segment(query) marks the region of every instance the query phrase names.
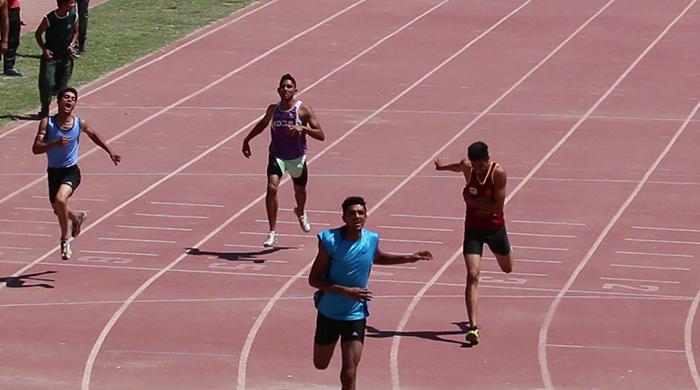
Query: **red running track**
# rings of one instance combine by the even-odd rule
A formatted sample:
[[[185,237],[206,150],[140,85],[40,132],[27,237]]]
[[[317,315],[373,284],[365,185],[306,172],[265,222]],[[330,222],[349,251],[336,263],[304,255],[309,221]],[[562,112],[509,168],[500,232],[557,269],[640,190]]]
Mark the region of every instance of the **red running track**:
[[[402,252],[429,249],[436,255],[433,263],[374,268],[371,287],[376,296],[358,383],[361,389],[539,389],[700,388],[696,359],[698,348],[698,227],[697,120],[700,54],[693,45],[700,11],[694,1],[502,1],[402,1],[400,7],[367,0],[291,0],[284,7],[275,1],[258,3],[152,57],[148,57],[83,91],[78,114],[93,122],[124,155],[124,164],[114,169],[102,152],[83,146],[84,181],[72,204],[89,212],[89,225],[74,243],[75,258],[61,262],[55,248],[57,228],[45,198],[44,159],[28,154],[36,123],[0,130],[5,162],[0,169],[0,266],[7,285],[0,290],[0,385],[4,388],[263,389],[338,388],[338,359],[326,372],[312,369],[311,354],[314,312],[305,278],[316,248],[314,234],[302,234],[293,219],[291,187],[281,185],[281,249],[262,251],[266,228],[263,195],[266,138],[255,139],[250,162],[240,155],[241,138],[271,100],[278,77],[287,71],[297,75],[304,99],[314,106],[328,135],[325,143],[311,142],[310,215],[316,231],[339,224],[339,202],[349,194],[363,194],[371,206],[369,227],[381,232],[383,250]],[[465,320],[463,293],[465,271],[461,259],[462,178],[433,171],[434,157],[462,158],[466,144],[482,138],[510,174],[507,223],[518,258],[513,274],[503,275],[488,255],[482,269],[480,312],[483,342],[466,349],[460,324]]]

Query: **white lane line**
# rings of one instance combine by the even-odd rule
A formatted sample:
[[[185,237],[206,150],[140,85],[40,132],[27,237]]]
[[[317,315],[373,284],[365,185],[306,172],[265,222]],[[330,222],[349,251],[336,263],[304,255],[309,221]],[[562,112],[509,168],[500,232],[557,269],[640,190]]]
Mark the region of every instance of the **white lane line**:
[[[15,207],[13,208],[17,210],[32,211],[51,212],[53,212],[53,210],[49,208],[27,207]]]
[[[513,232],[508,231],[508,235],[530,236],[535,237],[557,238],[576,238],[579,236],[575,235],[551,234],[535,233]]]
[[[419,267],[411,266],[392,265],[374,264],[371,266],[374,268],[381,268],[400,269],[407,269],[414,270],[418,268]]]
[[[211,218],[207,216],[185,215],[161,214],[141,213],[140,213],[134,213],[134,215],[139,216],[147,217],[166,218],[172,218],[193,219],[209,219]]]
[[[31,248],[24,247],[6,246],[0,246],[0,249],[9,250],[30,250]]]
[[[115,241],[135,242],[156,243],[162,243],[175,244],[176,242],[177,241],[165,240],[145,239],[127,238],[105,237],[98,237],[98,240]]]
[[[519,258],[516,253],[516,255],[513,261],[518,262],[537,263],[556,264],[560,264],[563,262],[560,260],[551,260],[533,259]],[[482,259],[485,260],[491,260],[495,261],[496,259],[495,257],[487,256],[483,256]]]
[[[576,226],[586,226],[586,224],[582,223],[574,222],[556,221],[552,221],[530,220],[512,220],[508,222],[510,222],[514,223],[537,224],[557,225]]]
[[[669,349],[649,348],[622,347],[606,346],[583,345],[565,344],[547,344],[548,347],[563,348],[586,349],[608,350],[625,351],[645,352],[656,353],[684,353],[684,350]]]
[[[88,91],[82,91],[85,88],[102,81],[111,74],[115,74],[118,72],[131,66],[133,63],[128,64],[121,68],[115,70],[92,83],[89,84],[81,89],[81,99],[85,99],[86,97],[122,80],[127,77],[149,66],[166,58],[230,25],[248,16],[277,2],[279,0],[272,0],[256,8],[251,10],[219,26],[191,39],[187,37],[176,46],[163,54],[148,61],[111,80]],[[17,131],[26,126],[34,124],[34,121],[28,121],[1,134],[0,139],[9,135]],[[197,31],[190,33],[191,36],[210,26],[205,26]],[[260,2],[256,1],[246,8],[250,8],[254,5],[256,5]],[[235,12],[241,12],[241,10]]]
[[[30,233],[14,232],[10,232],[0,231],[0,234],[5,235],[30,236],[28,237],[49,237],[53,236],[51,234],[43,233]]]
[[[700,245],[700,241],[683,241],[671,240],[649,239],[627,238],[625,238],[626,241],[641,242],[667,243],[677,244],[681,244]]]
[[[511,247],[515,249],[535,250],[554,251],[567,251],[570,249],[568,248],[549,247],[529,246],[522,246],[512,245]]]
[[[671,257],[694,258],[694,255],[682,254],[661,253],[649,252],[644,252],[624,251],[616,251],[617,254],[630,255],[652,256]]]
[[[341,211],[327,210],[317,210],[305,209],[306,212],[311,214],[315,213],[326,214],[341,214]],[[293,212],[293,209],[285,208],[279,208],[278,210],[280,211]]]
[[[283,221],[277,220],[276,223],[279,224],[286,224],[297,225],[300,223],[297,221]],[[328,226],[332,225],[330,223],[318,222],[311,222],[312,225]],[[268,224],[268,220],[255,219],[254,221],[257,223],[261,223]]]
[[[442,216],[424,215],[402,214],[390,214],[391,217],[403,217],[408,218],[429,219],[435,219],[456,220],[460,220],[460,221],[464,220],[464,217],[458,217]]]
[[[649,283],[670,284],[677,284],[681,283],[679,281],[657,280],[649,280],[641,279],[627,278],[605,277],[599,277],[600,280],[615,281],[625,281],[638,282]]]
[[[430,244],[434,244],[439,245],[444,243],[443,241],[423,240],[401,239],[393,239],[380,237],[380,242],[385,242],[406,243],[411,243]]]
[[[180,262],[188,254],[185,253],[163,268],[140,286],[113,315],[102,330],[91,350],[86,363],[82,381],[82,390],[87,390],[95,360],[104,341],[116,322],[134,299],[137,297],[163,274]],[[358,59],[435,9],[448,1],[444,1],[383,38],[334,69],[303,90],[299,94],[309,90]],[[332,143],[309,161],[311,163],[324,154],[378,114],[384,108],[399,99],[425,78],[429,77],[430,73],[379,109],[373,114],[354,126],[347,132]],[[241,209],[193,246],[198,247],[209,240],[234,220],[264,199],[265,193],[261,195]],[[230,135],[188,163],[173,171],[172,175],[176,174],[223,145],[239,133],[246,130],[260,119],[259,117]],[[239,361],[238,382],[238,388],[245,388],[245,366],[247,355],[240,355],[243,360]],[[310,31],[323,25],[337,16],[349,10],[362,3],[361,1],[353,4],[341,11],[325,19],[307,30]],[[142,194],[164,181],[171,176],[167,176],[155,183],[141,193]],[[245,344],[243,353],[249,353],[251,349],[244,349],[252,345],[252,338],[249,345]],[[260,325],[266,315],[259,317]],[[289,178],[285,178],[280,184],[286,183]],[[253,331],[253,335],[257,333],[257,327]],[[296,35],[290,39],[296,39]]]
[[[45,221],[29,220],[25,220],[5,219],[0,219],[0,222],[11,223],[17,223],[38,224],[57,224],[57,221]]]
[[[675,228],[665,227],[664,227],[642,226],[632,226],[633,229],[655,230],[664,231],[683,232],[687,232],[700,233],[700,229]]]
[[[199,36],[179,47],[131,70],[124,74],[96,88],[81,95],[82,98],[111,85],[155,62],[160,60],[201,39],[211,34],[229,24],[270,5],[279,0],[271,0],[270,2],[239,17],[228,23]],[[170,110],[186,100],[202,92],[201,90],[191,95],[180,100],[162,109],[116,135],[105,142],[108,144],[113,143],[117,143],[117,140],[130,133],[142,125]],[[0,199],[0,204],[22,192],[30,188],[44,180],[43,175],[31,182]],[[29,121],[0,135],[1,138],[12,132],[16,131],[35,122]],[[242,69],[266,56],[270,52],[266,52],[245,64],[240,69]],[[101,149],[96,146],[81,155],[82,159],[93,153]],[[223,79],[219,79],[209,86],[219,82]],[[131,65],[129,63],[123,67],[126,68]],[[222,77],[227,78],[229,74]],[[276,50],[276,47],[270,50]],[[98,82],[104,78],[95,81]],[[113,72],[118,72],[120,69]]]
[[[71,197],[71,200],[94,202],[106,202],[106,199],[89,198],[77,197]],[[46,200],[47,196],[32,195],[31,198],[38,199]],[[34,176],[34,173],[30,175]]]
[[[260,251],[267,250],[271,250],[270,248],[266,248],[259,244],[258,245],[244,244],[224,244],[225,247],[235,247],[250,248],[259,249]],[[303,248],[297,247],[286,247],[285,250],[300,250]]]
[[[215,357],[222,357],[229,358],[237,356],[236,354],[214,353],[191,352],[169,351],[155,351],[133,350],[109,349],[105,349],[104,352],[108,353],[131,354],[161,355],[170,356],[192,356]]]
[[[689,369],[694,382],[697,389],[700,389],[700,375],[695,361],[693,343],[693,325],[700,302],[700,289],[690,305],[684,326],[684,344],[685,354]]]
[[[148,226],[126,225],[116,225],[117,227],[122,228],[128,229],[145,230],[152,230],[175,231],[191,231],[194,229],[190,228],[186,228],[168,227]]]
[[[278,233],[278,237],[288,237],[303,238],[307,238],[316,239],[316,236],[313,234],[294,234],[282,233]],[[239,234],[250,235],[266,236],[269,234],[266,232],[256,232],[240,231]]]
[[[662,151],[655,160],[629,196],[603,230],[589,251],[576,268],[549,307],[540,328],[538,346],[538,360],[540,364],[541,374],[546,390],[553,390],[554,388],[548,366],[546,348],[549,328],[552,322],[555,313],[561,301],[561,298],[572,285],[615,224],[636,197],[657,167],[670,150],[700,108],[700,101],[692,110]],[[589,113],[599,106],[602,102],[655,46],[667,33],[687,12],[698,0],[692,0],[647,47],[623,73],[598,101],[590,108]]]
[[[163,183],[204,158],[259,121],[261,117],[258,117],[229,135],[195,157],[150,185],[138,193],[111,210],[86,227],[81,231],[86,232],[129,205]],[[352,4],[341,11],[327,18],[304,31],[297,34],[245,64],[195,92],[179,100],[168,107],[173,107],[206,91],[247,66],[300,37],[308,32],[318,28],[337,16],[353,8],[367,0],[362,0]],[[337,67],[298,93],[300,95],[309,90],[348,65],[371,49],[367,49],[361,53]],[[94,360],[86,362],[86,366],[83,376],[82,389],[86,390],[89,386],[89,378],[91,374],[95,356],[88,356]],[[42,261],[58,250],[57,248],[44,254],[16,272],[14,276],[18,275]],[[332,143],[329,148],[336,144],[349,135],[351,131],[344,136]],[[251,207],[265,196],[264,195],[252,203],[246,209]],[[108,323],[109,329],[114,323]],[[98,339],[99,344],[104,339]],[[139,123],[145,123],[147,119]]]
[[[379,228],[385,229],[408,230],[424,231],[439,232],[451,232],[455,231],[453,229],[439,228],[417,227],[398,226],[392,225],[378,225]]]
[[[183,206],[190,207],[194,207],[217,208],[221,208],[225,207],[224,205],[214,204],[189,203],[178,202],[156,201],[151,201],[150,204],[161,205]]]
[[[234,261],[243,262],[250,262],[269,263],[274,263],[285,264],[289,262],[286,260],[282,260],[264,259],[260,258],[262,259],[242,259],[236,260]],[[228,261],[218,256],[207,256],[206,258],[210,260],[214,260],[219,261],[223,260]]]
[[[159,254],[152,253],[130,252],[115,251],[95,250],[90,250],[80,249],[79,252],[82,253],[100,254],[119,255],[139,256],[150,257],[158,257]]]
[[[675,267],[653,266],[638,265],[630,264],[620,264],[614,263],[609,265],[612,267],[617,267],[630,268],[643,269],[666,270],[689,271],[690,271],[690,268],[680,267]]]
[[[549,275],[547,274],[535,273],[522,273],[512,272],[508,274],[509,277],[513,276],[513,277],[518,276],[522,276],[541,277],[549,277]],[[504,273],[501,271],[495,271],[481,270],[480,272],[483,274],[498,274],[500,275]]]

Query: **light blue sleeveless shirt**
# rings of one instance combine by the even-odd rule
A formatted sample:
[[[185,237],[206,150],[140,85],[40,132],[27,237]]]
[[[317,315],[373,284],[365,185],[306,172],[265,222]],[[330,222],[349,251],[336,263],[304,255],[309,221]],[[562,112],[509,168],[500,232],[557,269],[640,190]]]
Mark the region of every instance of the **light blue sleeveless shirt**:
[[[349,241],[342,238],[341,228],[321,231],[318,235],[320,242],[330,257],[329,265],[326,280],[332,283],[350,287],[356,287],[367,288],[369,276],[378,248],[379,236],[376,232],[364,229],[361,233],[361,238],[355,241]],[[332,319],[350,321],[363,319],[369,315],[368,302],[354,300],[344,295],[337,294],[332,292],[324,291],[317,303],[317,308],[321,314]]]
[[[48,143],[63,136],[67,136],[71,139],[67,145],[53,147],[47,151],[48,168],[63,168],[70,167],[78,163],[79,155],[79,139],[81,131],[80,126],[80,121],[78,117],[73,117],[73,127],[69,130],[62,130],[55,122],[56,116],[50,116],[48,119],[47,131],[44,142]]]

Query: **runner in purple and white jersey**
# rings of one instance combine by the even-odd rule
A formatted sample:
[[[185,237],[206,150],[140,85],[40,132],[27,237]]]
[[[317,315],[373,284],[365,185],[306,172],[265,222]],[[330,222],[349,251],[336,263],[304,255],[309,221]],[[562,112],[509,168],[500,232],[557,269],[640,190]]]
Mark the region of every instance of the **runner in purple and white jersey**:
[[[267,170],[267,179],[266,208],[270,230],[267,238],[263,245],[267,247],[274,247],[277,240],[277,233],[276,228],[278,205],[277,192],[280,180],[285,171],[289,173],[293,180],[296,205],[294,211],[304,232],[309,232],[311,228],[310,223],[305,211],[305,206],[307,197],[306,186],[308,180],[306,135],[321,141],[326,138],[319,122],[310,106],[295,98],[297,90],[296,80],[290,74],[286,74],[281,77],[277,91],[280,97],[280,102],[268,106],[265,115],[253,128],[243,141],[242,152],[247,159],[251,156],[250,141],[270,125],[271,137]]]

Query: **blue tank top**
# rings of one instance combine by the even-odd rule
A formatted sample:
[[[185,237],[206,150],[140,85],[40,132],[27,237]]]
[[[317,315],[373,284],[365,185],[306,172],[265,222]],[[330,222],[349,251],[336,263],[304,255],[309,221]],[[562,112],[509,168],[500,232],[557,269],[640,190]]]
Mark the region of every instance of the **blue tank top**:
[[[63,130],[55,123],[56,117],[51,115],[48,119],[47,131],[44,142],[48,143],[63,136],[67,136],[71,139],[67,145],[52,147],[47,152],[48,168],[63,168],[70,167],[78,163],[79,155],[79,139],[81,131],[80,126],[80,121],[78,117],[73,117],[73,126],[68,130]]]
[[[379,235],[375,232],[366,229],[362,230],[360,239],[353,241],[342,239],[341,228],[321,231],[318,235],[320,242],[330,257],[329,266],[326,277],[326,281],[348,287],[357,287],[366,288],[379,243]],[[324,291],[317,303],[317,308],[321,314],[332,319],[350,321],[365,319],[369,314],[368,302],[354,300],[344,295],[337,294],[332,292]]]
[[[293,160],[298,158],[305,154],[307,150],[306,137],[304,134],[299,134],[295,132],[290,132],[289,128],[294,125],[299,124],[306,125],[299,116],[299,111],[303,101],[298,100],[294,106],[287,110],[283,110],[279,105],[276,107],[272,117],[271,126],[271,142],[269,151],[275,157],[285,160]]]

